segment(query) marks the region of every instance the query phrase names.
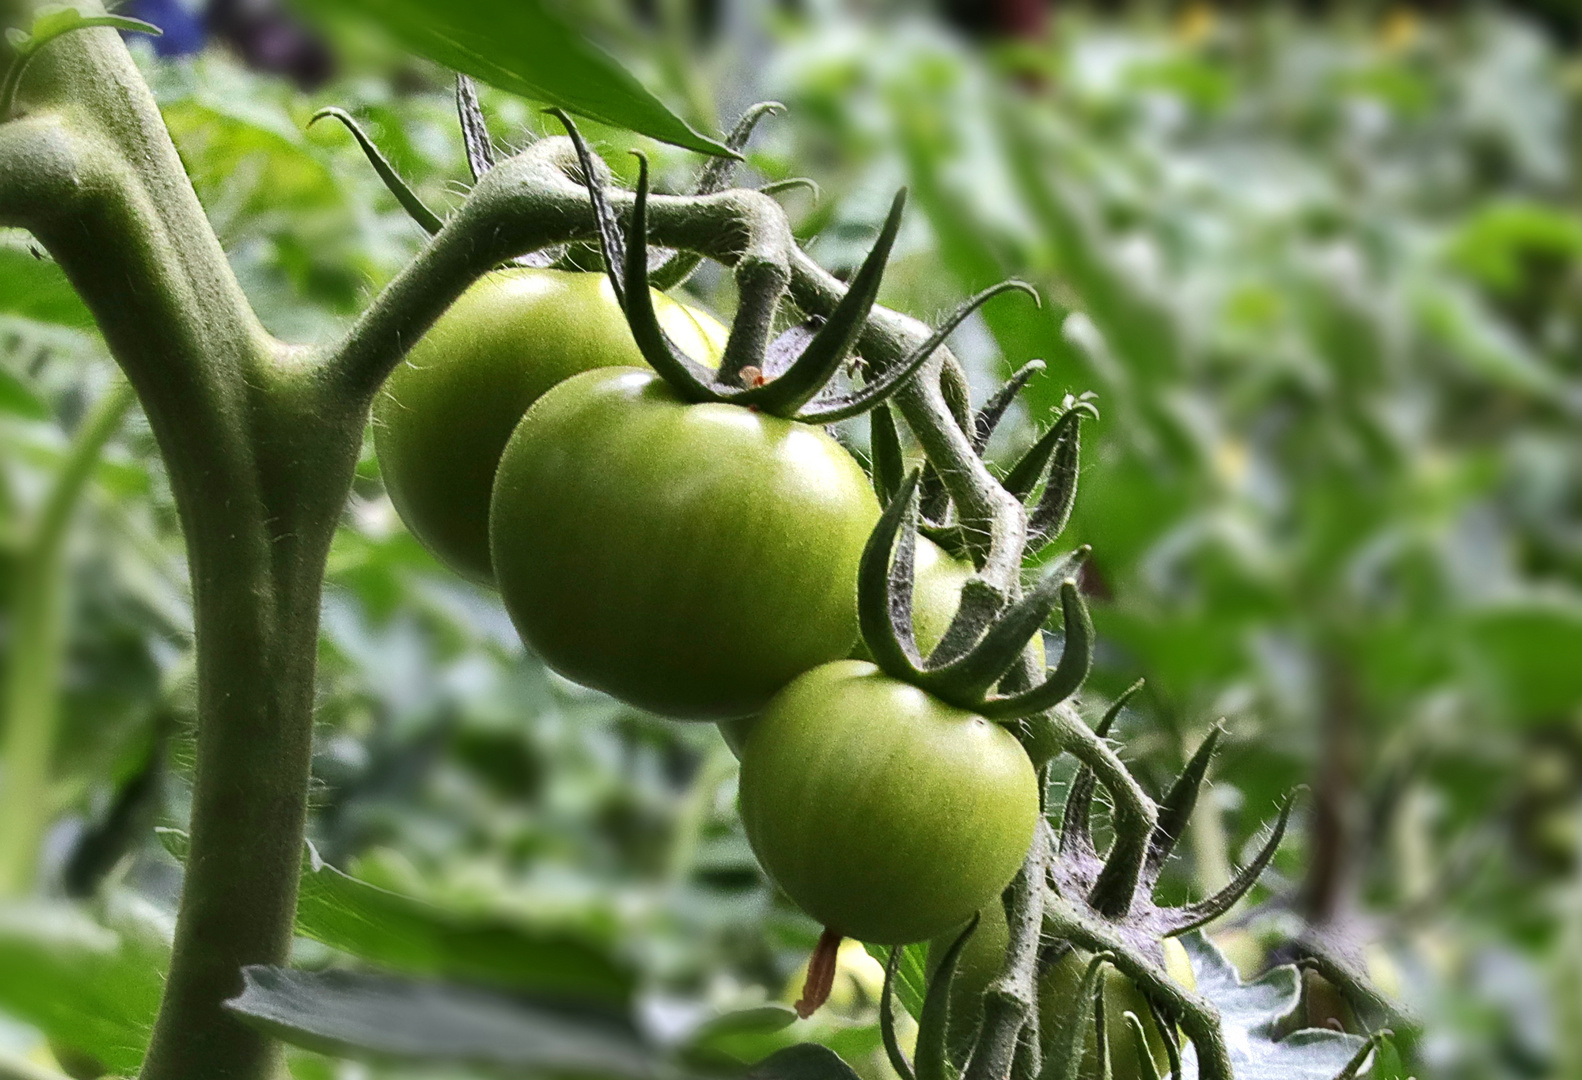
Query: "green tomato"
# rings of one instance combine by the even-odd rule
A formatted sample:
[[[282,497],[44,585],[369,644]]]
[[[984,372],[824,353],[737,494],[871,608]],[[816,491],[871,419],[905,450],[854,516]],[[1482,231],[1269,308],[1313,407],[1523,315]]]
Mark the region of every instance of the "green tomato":
[[[492,503],[492,561],[507,608],[524,639],[557,672],[647,710],[684,719],[721,719],[752,714],[800,672],[848,654],[857,635],[856,576],[864,544],[880,510],[858,462],[821,429],[726,404],[685,404],[656,374],[629,368],[609,368],[578,375],[549,391],[528,412],[512,437],[499,466]]]
[[[740,782],[741,812],[751,846],[769,876],[803,910],[836,932],[871,943],[900,944],[932,938],[997,900],[1025,858],[1040,809],[1035,771],[1017,741],[1005,729],[975,714],[949,706],[921,690],[883,675],[869,662],[847,660],[824,665],[799,677],[774,698],[746,739]]]
[[[1003,968],[1009,933],[1003,905],[997,901],[983,909],[978,927],[961,952],[952,988],[949,1039],[954,1047],[969,1039],[981,1021],[984,991]],[[1127,978],[1110,966],[1105,973],[1106,1032],[1113,1080],[1131,1080],[1145,1075],[1123,1013],[1130,1010],[1140,1018],[1159,1075],[1168,1075],[1168,1063],[1163,1034],[1153,1020],[1145,998]],[[1063,1030],[1074,1010],[1076,993],[1091,956],[1069,949],[1042,976],[1040,982],[1040,1025],[1047,1055],[1053,1034]],[[1173,980],[1189,989],[1195,989],[1195,978],[1183,946],[1170,938],[1163,943],[1167,971]],[[926,969],[932,981],[941,958],[965,926],[960,926],[931,940]],[[1090,1012],[1085,1055],[1078,1075],[1084,1080],[1097,1078],[1097,1031]]]
[[[374,407],[376,449],[387,489],[407,528],[446,565],[478,583],[492,583],[488,536],[489,503],[495,469],[510,435],[529,407],[551,387],[580,372],[608,366],[645,366],[605,274],[515,268],[488,274],[464,293],[417,343],[387,381]],[[662,326],[677,344],[699,360],[717,362],[728,332],[710,316],[655,292],[654,301]]]
[[[1103,977],[1106,1039],[1112,1080],[1138,1080],[1146,1075],[1138,1048],[1124,1015],[1129,1010],[1140,1019],[1155,1073],[1168,1076],[1168,1058],[1164,1034],[1153,1019],[1146,998],[1130,980],[1112,966],[1106,966]],[[1079,950],[1069,949],[1044,971],[1040,983],[1040,1025],[1047,1055],[1054,1034],[1065,1029],[1076,1006],[1075,998],[1091,956]],[[1164,941],[1167,973],[1177,982],[1193,990],[1195,978],[1183,947],[1173,939]],[[1090,1012],[1083,1060],[1078,1073],[1080,1080],[1098,1080],[1097,1029]]]
[[[938,646],[959,608],[962,588],[975,571],[971,563],[954,557],[925,537],[918,536],[914,559],[913,618],[914,636],[920,652],[925,657]],[[872,660],[871,654],[860,638],[851,654],[854,659]],[[1032,640],[1040,665],[1046,662],[1042,634]]]

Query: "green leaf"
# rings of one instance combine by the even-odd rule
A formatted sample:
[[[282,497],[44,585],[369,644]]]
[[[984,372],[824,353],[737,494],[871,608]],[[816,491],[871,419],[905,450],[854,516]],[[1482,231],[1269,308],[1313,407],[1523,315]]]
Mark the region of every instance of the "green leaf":
[[[301,935],[347,953],[411,975],[435,977],[524,992],[623,1014],[628,1009],[635,980],[631,971],[584,937],[501,919],[457,914],[417,899],[370,885],[325,864],[310,845],[306,851],[300,885],[296,929]],[[163,829],[161,838],[176,857],[185,858],[186,835]]]
[[[1252,983],[1243,983],[1235,968],[1207,938],[1195,931],[1179,938],[1191,961],[1198,993],[1219,1008],[1236,1080],[1335,1080],[1365,1043],[1363,1037],[1316,1029],[1299,1030],[1279,1039],[1278,1034],[1300,1004],[1301,975],[1293,965],[1278,966]],[[1185,1054],[1182,1069],[1187,1080],[1198,1080],[1195,1052]]]
[[[927,976],[926,965],[928,945],[925,941],[901,947],[903,954],[897,972],[895,992],[897,998],[914,1020],[920,1017],[927,990]],[[888,963],[891,947],[864,943],[864,947],[870,956],[882,964]]]
[[[18,45],[18,51],[25,56],[35,51],[61,35],[80,29],[106,27],[128,32],[135,32],[159,36],[163,33],[158,27],[139,19],[113,15],[88,16],[74,8],[63,6],[47,6],[36,15],[30,31]]]
[[[445,0],[297,0],[303,9],[318,14],[352,14],[378,23],[404,46],[448,67],[503,89],[668,143],[712,155],[737,156],[720,143],[696,131],[665,106],[613,58],[570,27],[541,0],[472,0],[466,4]]]
[[[655,1074],[655,1054],[626,1026],[574,1011],[465,988],[343,971],[308,972],[266,967],[244,969],[244,991],[225,1006],[254,1027],[291,1044],[322,1053],[405,1062],[453,1063],[565,1077],[646,1078]]]
[[[1469,665],[1484,676],[1509,712],[1524,720],[1541,721],[1562,718],[1582,705],[1582,634],[1582,600],[1573,594],[1558,592],[1524,594],[1483,606],[1470,615],[1468,629],[1471,651]]]
[[[81,907],[67,903],[23,902],[0,905],[0,1010],[38,1028],[49,1040],[97,1059],[112,1073],[131,1075],[140,1067],[158,1008],[169,958],[168,925],[143,903],[122,895],[114,898],[104,921],[97,920]]]
[[[92,317],[56,263],[38,258],[25,249],[0,242],[0,315],[17,316],[39,322],[62,325],[74,328],[89,328],[94,325]]]
[[[749,1080],[858,1080],[858,1074],[835,1052],[821,1045],[805,1043],[792,1046],[778,1052],[754,1066],[746,1075]]]

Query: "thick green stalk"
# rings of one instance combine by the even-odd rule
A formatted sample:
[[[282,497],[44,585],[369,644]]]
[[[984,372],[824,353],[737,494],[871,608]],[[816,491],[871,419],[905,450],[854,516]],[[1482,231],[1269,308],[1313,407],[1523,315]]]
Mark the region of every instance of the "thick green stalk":
[[[6,674],[6,708],[0,719],[4,724],[3,785],[0,789],[0,875],[0,897],[23,894],[32,887],[41,837],[49,822],[50,778],[58,725],[66,640],[65,613],[67,594],[66,551],[73,515],[106,443],[114,435],[135,398],[130,387],[119,383],[105,394],[83,422],[45,500],[17,570],[17,589],[13,617],[13,642]]]
[[[324,392],[316,366],[267,337],[249,307],[203,214],[150,94],[116,33],[89,29],[54,42],[29,68],[19,101],[23,117],[0,126],[0,223],[28,228],[56,259],[94,314],[112,352],[136,389],[163,453],[186,536],[195,605],[200,723],[189,864],[166,993],[142,1074],[155,1078],[234,1077],[261,1080],[278,1067],[274,1042],[234,1021],[221,1004],[240,989],[241,966],[285,961],[291,940],[308,777],[319,596],[325,557],[349,484],[362,434],[364,403]]]

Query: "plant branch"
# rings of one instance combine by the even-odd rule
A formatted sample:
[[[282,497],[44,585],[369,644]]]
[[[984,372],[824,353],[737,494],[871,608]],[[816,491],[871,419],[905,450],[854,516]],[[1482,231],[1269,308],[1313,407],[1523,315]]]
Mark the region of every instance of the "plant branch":
[[[1048,829],[1037,828],[1029,855],[1005,896],[1009,939],[1004,967],[984,991],[982,1028],[965,1071],[965,1080],[1006,1080],[1010,1077],[1028,1022],[1034,1018],[1038,1002],[1038,954],[1044,916],[1044,883],[1052,854]],[[1036,1051],[1024,1048],[1023,1054]]]

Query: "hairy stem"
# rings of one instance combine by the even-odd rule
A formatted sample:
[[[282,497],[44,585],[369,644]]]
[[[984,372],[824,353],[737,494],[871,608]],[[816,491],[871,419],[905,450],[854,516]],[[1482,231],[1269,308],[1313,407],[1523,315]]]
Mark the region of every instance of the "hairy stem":
[[[135,398],[130,387],[121,382],[105,393],[83,422],[41,508],[35,528],[17,568],[17,594],[13,610],[12,647],[7,666],[4,723],[4,784],[0,791],[0,880],[0,897],[18,895],[31,889],[42,834],[49,824],[50,778],[58,724],[66,642],[65,613],[67,593],[66,548],[74,513],[107,441],[114,435]]]
[[[965,1080],[1009,1080],[1029,1021],[1035,1016],[1038,1000],[1038,953],[1043,923],[1044,883],[1052,853],[1047,829],[1038,828],[1028,857],[1007,893],[1006,911],[1009,937],[1004,967],[985,990],[983,1027],[965,1072]],[[1022,1054],[1036,1053],[1036,1038],[1030,1048],[1022,1048]]]

